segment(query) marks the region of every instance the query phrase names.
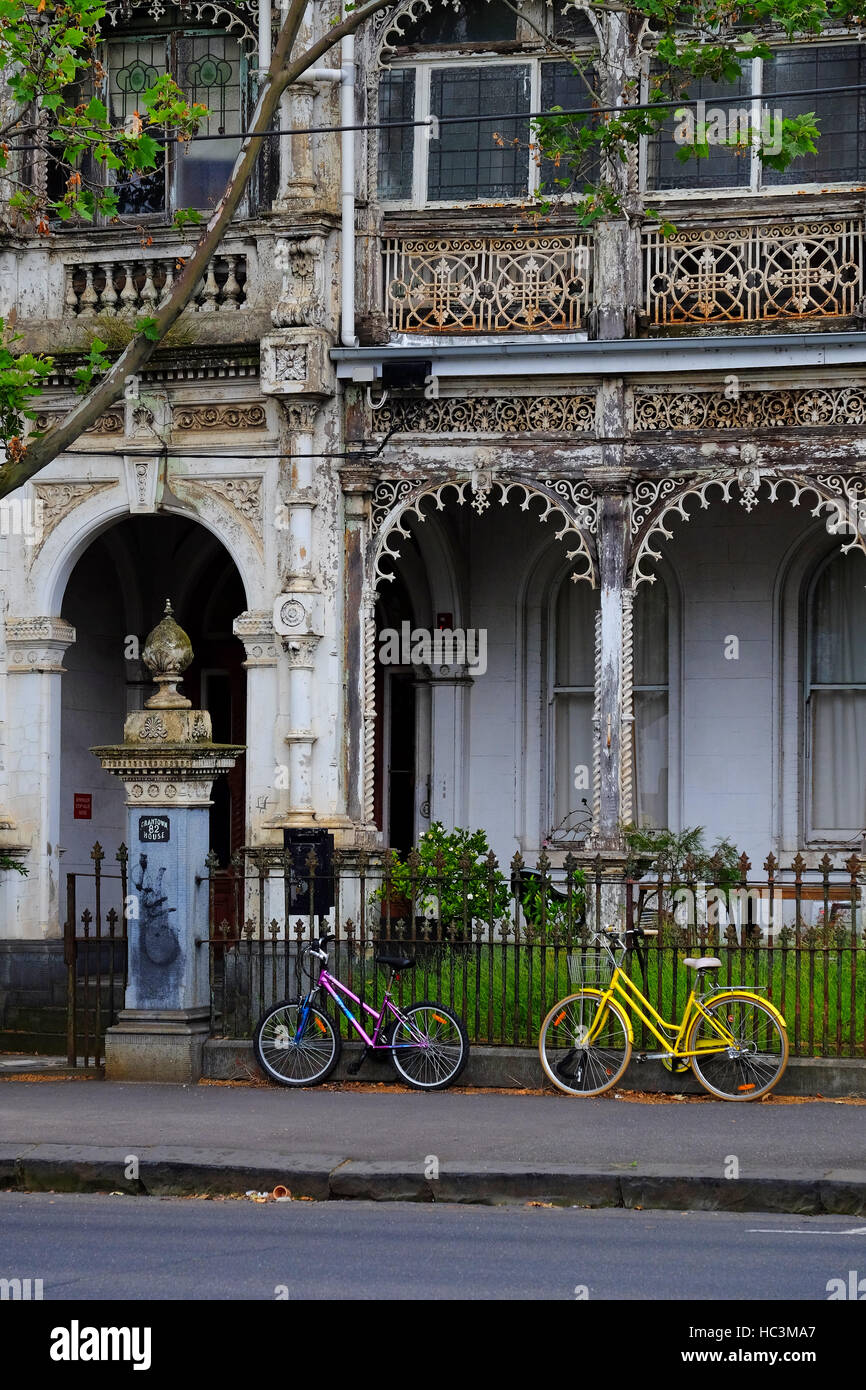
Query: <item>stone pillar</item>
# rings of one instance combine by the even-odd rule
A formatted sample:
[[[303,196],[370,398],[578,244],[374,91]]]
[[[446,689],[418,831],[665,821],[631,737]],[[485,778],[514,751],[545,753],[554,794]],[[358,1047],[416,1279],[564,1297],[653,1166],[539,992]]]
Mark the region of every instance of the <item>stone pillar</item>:
[[[13,918],[5,924],[7,934],[32,936],[60,934],[60,768],[54,764],[60,748],[62,658],[68,646],[75,641],[75,629],[59,617],[7,618],[6,639],[8,669],[7,754],[8,784],[15,801],[6,808],[17,829],[6,839],[34,847],[28,860],[29,877],[17,879],[15,887],[18,929],[11,929]]]
[[[275,787],[275,765],[278,761],[274,732],[279,714],[278,689],[278,652],[272,613],[268,611],[245,611],[233,623],[233,632],[244,644],[246,658],[243,664],[247,672],[247,695],[246,824],[252,828],[252,842],[256,843],[258,830],[279,816],[282,789]]]
[[[148,638],[141,656],[160,689],[141,709],[127,716],[122,744],[91,749],[104,768],[124,781],[127,798],[131,903],[127,911],[129,966],[125,1007],[106,1035],[106,1074],[109,1079],[190,1082],[200,1078],[202,1049],[210,1027],[208,950],[209,922],[209,896],[205,862],[209,851],[209,807],[214,777],[231,769],[244,747],[213,744],[210,714],[192,708],[175,686],[193,657],[189,639],[175,623],[168,603],[165,617]]]
[[[599,531],[600,599],[598,692],[600,798],[596,834],[598,847],[616,849],[620,846],[619,826],[622,819],[621,767],[623,711],[623,605],[629,521],[628,500],[624,495],[606,492],[600,502]]]
[[[342,663],[346,678],[345,713],[345,774],[347,815],[356,825],[369,827],[373,825],[375,781],[375,593],[365,579],[365,551],[371,523],[372,477],[363,470],[345,468],[340,471],[344,498],[344,574]]]
[[[600,499],[598,538],[600,577],[600,608],[596,626],[595,759],[594,830],[581,857],[585,866],[601,859],[605,879],[602,890],[602,921],[596,925],[624,924],[624,903],[622,879],[626,853],[619,826],[627,817],[630,802],[631,712],[630,670],[624,678],[624,655],[626,640],[630,643],[630,596],[625,593],[625,582],[629,535],[629,499],[621,491],[606,491]],[[628,794],[624,788],[624,776],[629,776]]]

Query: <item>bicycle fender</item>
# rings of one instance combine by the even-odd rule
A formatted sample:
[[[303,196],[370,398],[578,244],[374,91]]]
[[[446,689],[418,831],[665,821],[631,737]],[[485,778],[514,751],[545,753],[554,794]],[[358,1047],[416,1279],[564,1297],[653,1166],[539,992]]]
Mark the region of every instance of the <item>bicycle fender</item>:
[[[625,1021],[628,1033],[629,1043],[634,1044],[634,1036],[632,1024],[630,1016],[622,1004],[617,1004]],[[579,994],[584,995],[593,996],[599,998],[604,998],[604,992],[598,989],[590,987],[580,989]],[[576,993],[558,1001],[562,1004],[568,1003],[569,999],[578,997]],[[619,1001],[613,1000],[614,1004]]]
[[[784,1017],[771,1001],[761,995],[745,989],[733,989],[713,996],[712,1003],[748,998],[761,1004],[772,1013],[778,1023],[787,1031],[787,1024]]]

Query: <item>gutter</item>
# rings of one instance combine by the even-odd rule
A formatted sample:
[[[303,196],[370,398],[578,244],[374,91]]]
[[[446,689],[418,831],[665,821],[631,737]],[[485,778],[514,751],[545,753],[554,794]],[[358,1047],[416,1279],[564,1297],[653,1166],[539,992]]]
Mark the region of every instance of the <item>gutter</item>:
[[[866,334],[848,331],[831,333],[727,336],[620,340],[605,342],[568,340],[533,343],[530,334],[517,341],[477,343],[457,341],[406,343],[373,347],[338,347],[330,350],[339,378],[368,383],[387,375],[387,364],[424,366],[425,375],[443,378],[555,375],[594,376],[631,376],[715,371],[723,372],[851,367],[866,367]]]

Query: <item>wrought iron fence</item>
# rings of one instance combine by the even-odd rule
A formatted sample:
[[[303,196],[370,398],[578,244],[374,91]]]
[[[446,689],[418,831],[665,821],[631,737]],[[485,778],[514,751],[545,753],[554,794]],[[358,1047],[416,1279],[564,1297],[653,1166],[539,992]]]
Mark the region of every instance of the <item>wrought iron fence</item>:
[[[311,854],[302,874],[287,853],[266,851],[238,856],[227,876],[211,875],[211,904],[232,902],[232,915],[213,920],[208,942],[213,1033],[222,1037],[249,1038],[259,1017],[274,1000],[295,997],[307,987],[300,948],[325,928],[334,934],[330,968],[364,1001],[376,1007],[386,981],[375,954],[397,945],[415,958],[415,968],[400,975],[398,1003],[437,997],[464,1015],[472,1042],[493,1046],[535,1045],[543,1016],[557,999],[573,991],[569,973],[592,946],[590,934],[595,925],[653,926],[660,935],[647,939],[643,959],[630,951],[626,966],[665,1018],[679,1016],[694,978],[684,963],[691,954],[719,955],[718,983],[760,987],[787,1017],[792,1054],[866,1057],[866,964],[861,863],[854,855],[840,871],[828,859],[810,871],[801,855],[784,872],[771,855],[759,880],[744,857],[733,880],[720,863],[701,881],[689,860],[675,876],[661,864],[644,874],[610,875],[601,861],[568,855],[554,868],[544,852],[532,869],[516,854],[506,877],[492,854],[482,863],[423,862],[414,850],[403,865],[391,856],[341,858],[324,874]],[[635,1018],[635,1046],[652,1045]]]
[[[128,849],[122,844],[116,853],[118,873],[103,873],[104,850],[97,841],[91,852],[94,868],[93,874],[66,873],[66,917],[64,925],[64,957],[67,973],[67,1058],[69,1065],[100,1066],[103,1060],[105,1030],[115,1022],[126,989],[128,962],[125,909],[127,894]]]

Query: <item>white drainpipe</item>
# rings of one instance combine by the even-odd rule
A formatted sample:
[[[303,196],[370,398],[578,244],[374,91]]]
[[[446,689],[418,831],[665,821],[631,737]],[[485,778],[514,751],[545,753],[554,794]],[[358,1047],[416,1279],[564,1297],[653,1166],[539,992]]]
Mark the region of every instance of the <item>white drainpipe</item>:
[[[355,126],[355,40],[353,34],[342,40],[341,117],[341,228],[342,298],[341,327],[341,342],[344,347],[358,346],[355,327],[355,130],[346,128]]]

